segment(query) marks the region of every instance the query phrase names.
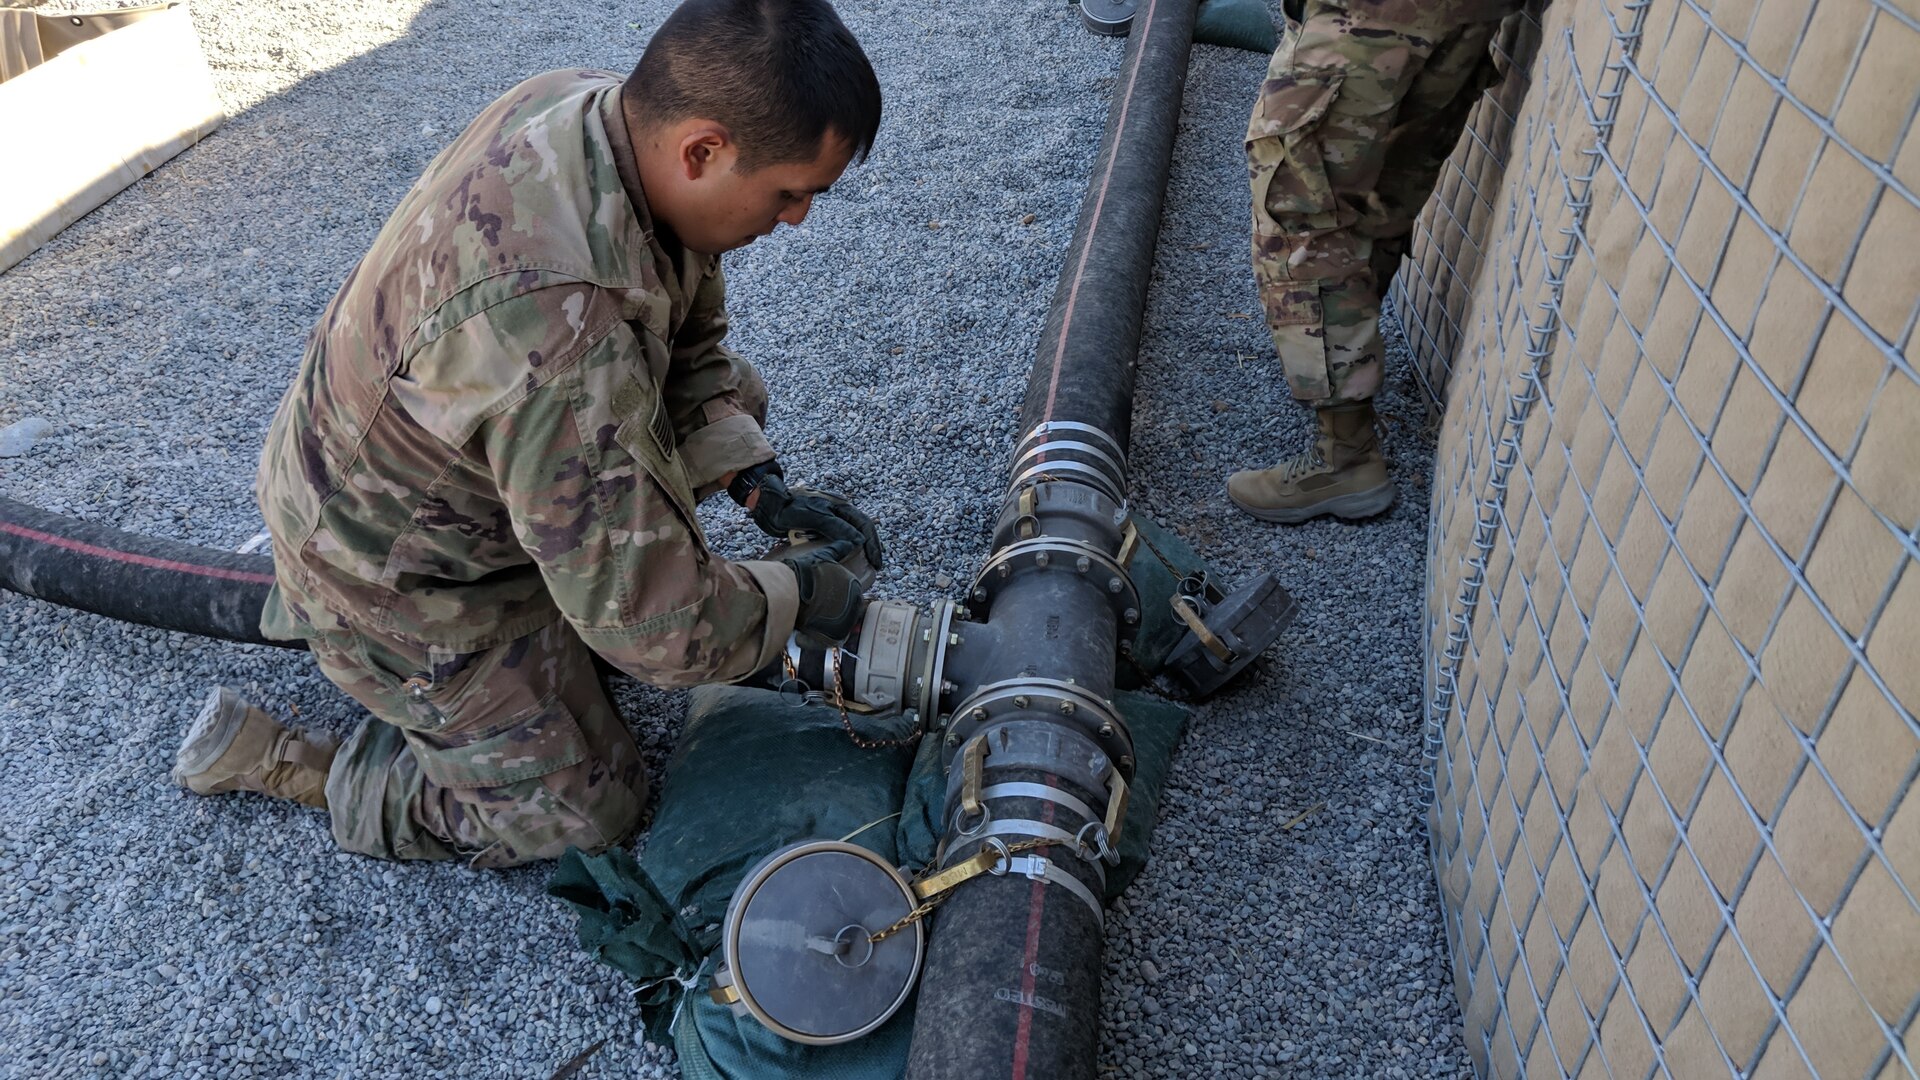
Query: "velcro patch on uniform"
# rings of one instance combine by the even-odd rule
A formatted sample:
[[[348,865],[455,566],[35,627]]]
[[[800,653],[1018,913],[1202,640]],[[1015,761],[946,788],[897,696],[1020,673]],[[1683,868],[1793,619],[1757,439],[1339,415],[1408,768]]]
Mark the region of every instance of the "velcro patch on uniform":
[[[645,390],[631,376],[621,379],[609,404],[610,411],[615,418],[623,420],[640,407],[645,398]]]

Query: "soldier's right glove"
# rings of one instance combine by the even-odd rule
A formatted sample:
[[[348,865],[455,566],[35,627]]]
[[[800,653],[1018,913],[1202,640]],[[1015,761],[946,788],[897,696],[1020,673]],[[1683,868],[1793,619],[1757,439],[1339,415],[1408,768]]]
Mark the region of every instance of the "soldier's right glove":
[[[782,560],[794,571],[798,585],[799,605],[795,629],[801,635],[824,645],[840,645],[853,631],[863,615],[863,588],[859,580],[837,560],[851,554],[855,544],[850,541],[841,541]]]
[[[869,564],[876,570],[883,566],[884,550],[872,520],[842,496],[801,486],[788,486],[777,461],[768,461],[738,472],[728,491],[746,509],[751,519],[770,536],[785,537],[794,532],[806,532],[830,541],[848,540],[863,547]]]

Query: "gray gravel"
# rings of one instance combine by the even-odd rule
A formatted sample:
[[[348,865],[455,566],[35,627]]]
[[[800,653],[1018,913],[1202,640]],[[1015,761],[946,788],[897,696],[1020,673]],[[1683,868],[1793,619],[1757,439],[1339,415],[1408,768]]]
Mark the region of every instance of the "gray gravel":
[[[1427,457],[1412,380],[1401,366],[1385,399],[1403,499],[1390,517],[1362,526],[1265,527],[1235,514],[1219,489],[1226,470],[1291,449],[1307,430],[1273,371],[1244,260],[1245,196],[1237,147],[1263,58],[1200,47],[1194,60],[1143,360],[1134,443],[1139,499],[1234,574],[1274,565],[1304,604],[1300,622],[1234,693],[1200,710],[1170,783],[1153,863],[1111,917],[1102,1073],[1126,1076],[1466,1076],[1420,817],[1430,788],[1419,754],[1419,620]],[[385,866],[335,852],[319,814],[249,796],[192,799],[165,780],[180,731],[209,684],[230,681],[279,714],[345,731],[355,714],[305,657],[148,631],[0,595],[0,1073],[12,1076],[542,1076],[598,1038],[611,1040],[583,1076],[674,1076],[670,1053],[642,1044],[619,978],[575,950],[567,917],[540,893],[545,868],[482,874],[442,865]],[[0,462],[0,493],[119,526],[232,549],[260,530],[250,491],[258,445],[309,324],[421,166],[480,107],[523,75],[558,66],[627,67],[666,3],[406,3],[197,0],[194,13],[233,118],[224,129],[0,276],[0,425],[39,415],[55,422],[26,456]],[[775,390],[771,429],[794,474],[853,494],[887,526],[894,556],[881,590],[918,599],[959,588],[984,552],[1025,375],[1099,135],[1121,45],[1085,34],[1072,7],[1049,1],[969,8],[869,0],[842,4],[890,93],[880,145],[804,226],[730,258],[737,344],[764,367]],[[635,688],[621,701],[657,770],[680,720],[681,696]],[[715,508],[715,536],[737,554],[755,546],[731,508]]]

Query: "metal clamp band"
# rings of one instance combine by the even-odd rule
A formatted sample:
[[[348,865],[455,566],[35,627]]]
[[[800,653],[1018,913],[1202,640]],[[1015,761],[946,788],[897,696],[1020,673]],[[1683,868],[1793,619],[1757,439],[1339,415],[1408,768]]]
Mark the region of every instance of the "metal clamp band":
[[[1088,485],[1095,487],[1116,502],[1125,503],[1125,492],[1118,482],[1104,470],[1078,461],[1065,460],[1056,462],[1043,462],[1017,474],[1009,486],[1010,490],[1018,488],[1039,477],[1063,474],[1073,474],[1093,481]]]
[[[1108,469],[1112,478],[1124,486],[1126,478],[1126,469],[1124,463],[1116,459],[1099,447],[1088,443],[1069,440],[1052,440],[1037,444],[1026,450],[1016,459],[1012,471],[1019,472],[1031,459],[1053,453],[1078,453],[1094,459]]]
[[[1048,801],[1067,808],[1085,820],[1097,822],[1103,818],[1079,798],[1060,788],[1032,782],[1003,782],[983,788],[978,795],[983,799],[1014,798],[1027,798]]]
[[[1075,835],[1052,825],[1028,819],[989,820],[984,829],[977,829],[961,838],[970,841],[986,837],[1007,837],[1047,839],[1068,847],[1078,848],[1078,844]]]
[[[1035,438],[1048,436],[1055,432],[1068,432],[1091,436],[1105,443],[1117,458],[1124,460],[1126,456],[1125,450],[1112,435],[1103,429],[1077,421],[1055,420],[1040,423],[1023,435],[1016,446],[1016,454]]]
[[[1089,888],[1070,872],[1058,866],[1042,855],[1017,856],[1007,860],[1007,869],[988,871],[992,873],[1017,873],[1029,878],[1065,888],[1083,902],[1094,915],[1097,927],[1104,931],[1104,908]]]
[[[1106,865],[1118,863],[1117,851],[1112,858],[1102,859],[1109,847],[1105,846],[1104,830],[1100,830],[1099,845],[1084,840],[1085,827],[1076,835],[1052,825],[1028,819],[1011,819],[996,821],[983,818],[984,827],[954,838],[961,844],[977,842],[983,844],[972,855],[943,868],[939,876],[948,876],[959,869],[979,861],[983,852],[1000,849],[1004,855],[1008,840],[1039,841],[1067,848],[1092,867],[1104,888],[1106,880]],[[946,856],[943,850],[935,865],[940,865]],[[1098,822],[1088,823],[1098,830]]]

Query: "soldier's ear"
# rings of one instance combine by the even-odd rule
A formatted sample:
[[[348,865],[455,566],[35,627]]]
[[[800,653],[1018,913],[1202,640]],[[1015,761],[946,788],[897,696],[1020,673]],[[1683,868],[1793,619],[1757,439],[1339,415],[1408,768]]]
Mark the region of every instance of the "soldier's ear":
[[[684,132],[679,145],[679,164],[686,181],[697,181],[715,169],[730,167],[732,140],[728,128],[715,122],[702,121],[694,124]]]

